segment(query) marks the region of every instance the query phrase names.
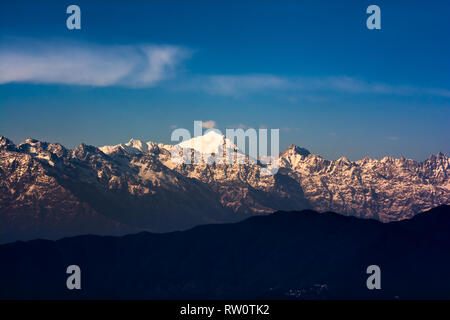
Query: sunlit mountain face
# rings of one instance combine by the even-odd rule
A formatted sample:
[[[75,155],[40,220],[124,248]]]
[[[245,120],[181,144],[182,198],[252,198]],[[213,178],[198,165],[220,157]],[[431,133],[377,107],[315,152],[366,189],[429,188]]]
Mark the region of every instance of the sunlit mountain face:
[[[261,175],[262,166],[259,162],[209,163],[209,157],[223,145],[223,150],[236,153],[246,158],[245,154],[223,136],[215,132],[180,143],[193,149],[204,162],[188,164],[173,161],[172,152],[177,146],[131,139],[128,143],[97,148],[83,144],[72,150],[57,144],[30,139],[18,145],[3,137],[1,143],[0,168],[3,176],[2,183],[1,212],[3,241],[40,237],[53,238],[84,233],[117,234],[143,230],[160,232],[186,229],[195,225],[236,221],[255,214],[269,214],[278,210],[300,210],[309,208],[320,211],[331,211],[363,218],[370,218],[385,222],[407,219],[424,210],[448,203],[450,199],[449,180],[449,158],[443,154],[433,155],[423,162],[387,157],[380,160],[367,158],[353,162],[345,158],[332,161],[310,153],[304,148],[290,146],[277,159],[279,170],[275,175]]]

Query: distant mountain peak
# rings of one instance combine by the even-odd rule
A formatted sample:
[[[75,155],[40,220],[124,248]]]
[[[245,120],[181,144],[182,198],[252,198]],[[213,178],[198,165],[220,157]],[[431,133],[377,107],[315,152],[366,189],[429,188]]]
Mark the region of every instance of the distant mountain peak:
[[[3,136],[0,136],[0,147],[15,146],[15,145],[12,141],[7,138]]]
[[[351,162],[347,157],[343,156],[342,156],[335,162],[345,164],[351,164]]]
[[[125,146],[133,148],[139,151],[144,153],[148,152],[148,144],[138,139],[131,138],[125,145]]]
[[[142,140],[131,138],[128,142],[127,144],[134,145],[141,145],[145,143]]]
[[[290,144],[283,153],[282,155],[292,154],[292,153],[301,155],[305,157],[312,153],[310,153],[310,151],[304,148],[298,146],[294,144]]]
[[[444,153],[441,152],[439,152],[435,155],[429,155],[431,156],[427,159],[432,161],[439,160],[448,159],[448,155],[447,157]]]
[[[73,150],[73,156],[79,159],[84,159],[89,156],[92,155],[98,154],[102,154],[100,150],[96,147],[91,145],[88,145],[84,143],[81,143],[78,147]]]
[[[213,153],[218,154],[220,150],[228,150],[239,151],[239,149],[231,140],[227,139],[224,135],[220,134],[213,130],[212,130],[201,136],[198,136],[180,143],[178,145],[183,148],[190,148],[203,154],[211,154]]]
[[[117,145],[106,146],[98,147],[102,152],[106,154],[117,153],[124,153],[134,155],[138,153],[147,153],[156,151],[158,149],[158,145],[156,143],[149,141],[150,142],[145,142],[141,140],[132,138],[126,143],[122,143]]]
[[[35,144],[41,142],[38,140],[33,138],[29,138],[25,140],[22,144],[28,143],[29,144]]]

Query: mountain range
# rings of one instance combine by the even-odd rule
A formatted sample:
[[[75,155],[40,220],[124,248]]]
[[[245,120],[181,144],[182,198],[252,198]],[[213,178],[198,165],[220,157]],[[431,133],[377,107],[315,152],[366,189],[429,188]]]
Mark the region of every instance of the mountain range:
[[[232,222],[257,214],[268,214],[280,210],[302,210],[333,211],[345,215],[374,219],[384,222],[397,221],[413,217],[415,213],[450,203],[449,157],[440,153],[420,162],[403,158],[397,159],[386,157],[380,160],[367,158],[357,161],[350,161],[344,157],[335,161],[325,159],[293,144],[280,154],[278,161],[279,169],[275,175],[262,175],[263,163],[249,161],[248,157],[238,151],[237,155],[244,158],[244,163],[211,163],[205,153],[217,152],[222,145],[230,145],[223,136],[211,132],[183,143],[183,147],[192,146],[192,155],[204,155],[204,161],[197,164],[177,163],[171,156],[174,146],[132,139],[127,143],[99,148],[83,144],[74,149],[68,149],[60,144],[29,139],[17,145],[5,137],[0,137],[0,242],[31,239],[40,237],[52,239],[86,233],[118,235],[138,231],[164,232],[187,229],[200,224]],[[233,151],[238,148],[231,144]]]
[[[202,225],[186,231],[157,234],[145,232],[120,237],[85,235],[53,241],[37,240],[0,245],[0,261],[8,261],[0,264],[0,299],[450,299],[450,232],[450,206],[441,206],[407,220],[385,223],[370,219],[361,219],[328,212],[322,213],[307,210],[300,212],[279,212],[269,215],[252,217],[237,223]],[[66,285],[68,265],[78,265],[81,270],[81,290],[68,290]],[[366,283],[368,278],[367,267],[373,265],[379,266],[381,289],[368,290]]]

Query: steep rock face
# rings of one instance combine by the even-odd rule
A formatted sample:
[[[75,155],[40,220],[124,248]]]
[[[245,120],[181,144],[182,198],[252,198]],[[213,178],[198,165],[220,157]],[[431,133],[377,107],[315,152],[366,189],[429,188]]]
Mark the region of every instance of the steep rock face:
[[[160,231],[168,231],[188,228],[198,224],[233,221],[241,218],[229,209],[222,206],[216,193],[200,181],[186,177],[162,165],[154,154],[140,152],[131,154],[119,149],[109,156],[95,147],[82,144],[74,150],[68,150],[57,144],[49,144],[30,139],[17,146],[1,138],[0,155],[0,242],[38,237],[46,237],[53,238],[84,233],[117,234],[139,230]]]
[[[202,154],[202,145],[188,155],[202,159],[199,163],[186,164],[174,160],[171,153],[177,151],[175,146],[132,140],[128,143],[98,148],[82,144],[71,151],[61,145],[29,139],[17,146],[5,137],[0,137],[0,241],[29,238],[40,236],[52,238],[81,233],[121,233],[133,230],[165,231],[178,230],[205,223],[236,221],[250,214],[270,213],[279,210],[297,210],[312,208],[321,211],[333,210],[342,214],[377,219],[384,222],[409,218],[415,213],[443,204],[450,204],[449,169],[449,157],[439,154],[419,163],[413,160],[386,158],[380,160],[365,158],[354,163],[343,157],[336,161],[326,160],[292,144],[278,158],[279,170],[275,175],[263,175],[264,166],[251,160],[223,139],[223,154]],[[228,152],[235,152],[242,163],[210,162],[212,156],[226,157]],[[214,146],[208,151],[221,152],[219,137],[213,137]]]
[[[306,197],[314,208],[322,211],[331,210],[345,214],[368,218],[374,218],[384,222],[409,218],[416,212],[423,211],[442,204],[450,203],[450,195],[448,185],[448,174],[450,166],[449,158],[441,154],[432,157],[421,163],[403,158],[397,159],[386,157],[380,160],[365,158],[359,161],[352,162],[345,158],[332,161],[310,154],[306,156],[291,150],[283,155],[280,159],[280,167],[287,168],[290,176],[294,178],[301,185]]]
[[[0,238],[2,242],[19,238],[24,240],[51,234],[57,237],[85,233],[111,233],[115,234],[134,230],[120,225],[119,223],[99,214],[87,203],[77,197],[68,189],[61,185],[55,177],[50,173],[59,158],[56,154],[64,154],[64,149],[57,145],[40,145],[35,141],[30,140],[18,146],[9,145],[7,149],[2,149],[0,153]]]
[[[191,163],[179,163],[173,159],[172,152],[179,152],[174,150],[174,146],[156,145],[148,151],[136,154],[134,149],[131,154],[127,146],[132,142],[123,145],[100,147],[113,158],[122,152],[129,155],[134,163],[144,155],[176,173],[191,180],[203,183],[218,196],[221,206],[239,214],[270,213],[276,210],[293,210],[297,208],[305,209],[311,206],[304,197],[300,184],[285,173],[280,172],[275,175],[265,175],[261,173],[262,167],[256,163],[252,163],[248,157],[238,151],[237,147],[225,138],[214,133],[203,136],[205,139],[195,138],[190,141],[181,143],[182,148],[189,148],[187,157]],[[236,160],[242,160],[242,164],[235,161],[228,161],[228,156],[231,152]],[[212,160],[213,156],[222,160],[217,163]],[[201,160],[196,163],[195,159]],[[140,145],[145,145],[141,141]],[[207,153],[202,153],[205,149]]]

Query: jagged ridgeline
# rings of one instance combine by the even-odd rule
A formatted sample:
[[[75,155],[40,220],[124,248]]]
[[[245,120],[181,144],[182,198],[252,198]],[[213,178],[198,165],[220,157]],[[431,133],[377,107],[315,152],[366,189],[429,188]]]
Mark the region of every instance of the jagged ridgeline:
[[[143,230],[161,232],[184,229],[200,224],[236,221],[253,214],[265,214],[280,210],[300,210],[308,208],[320,211],[333,211],[338,213],[388,222],[412,217],[416,213],[450,202],[449,157],[440,153],[422,162],[386,157],[380,160],[366,158],[353,162],[343,158],[335,161],[327,160],[296,146],[289,146],[278,158],[279,170],[275,175],[261,175],[262,166],[258,163],[213,163],[185,164],[172,161],[171,152],[175,146],[132,140],[125,144],[97,148],[83,144],[71,151],[59,144],[42,142],[32,139],[16,145],[5,137],[0,137],[0,242],[40,237],[51,238],[87,233],[108,234],[121,234]],[[226,138],[213,132],[199,138],[209,152],[217,150]],[[206,150],[194,150],[201,153]]]

